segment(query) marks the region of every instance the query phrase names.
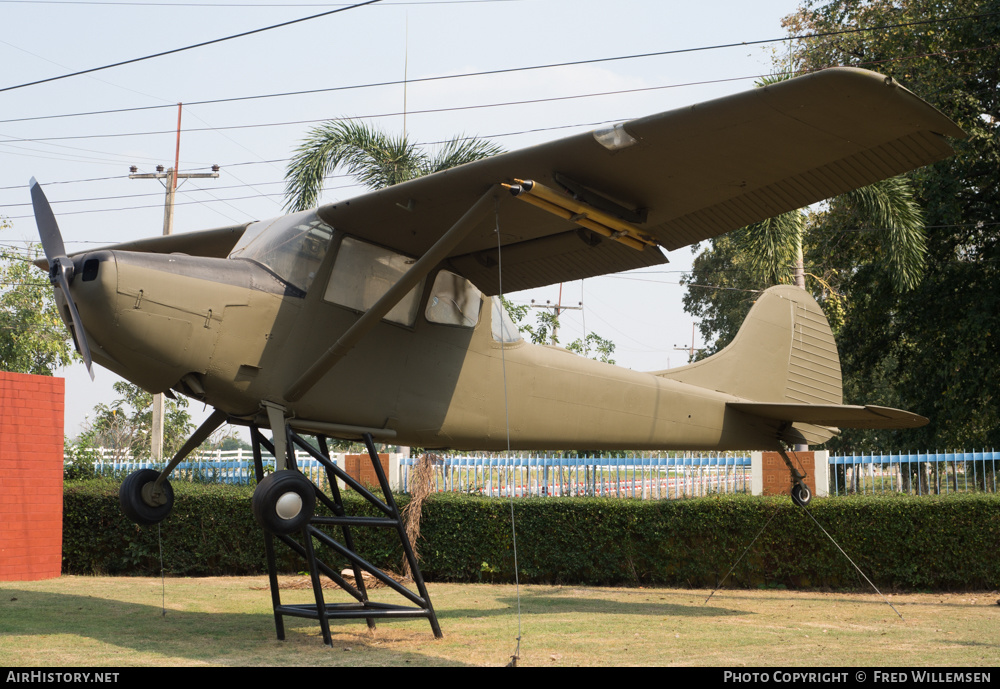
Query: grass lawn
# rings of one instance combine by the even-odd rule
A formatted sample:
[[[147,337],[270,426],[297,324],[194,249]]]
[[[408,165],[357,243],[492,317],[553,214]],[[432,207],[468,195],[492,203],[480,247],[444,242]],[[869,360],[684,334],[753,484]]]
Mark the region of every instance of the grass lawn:
[[[334,648],[324,647],[317,622],[286,617],[287,641],[276,641],[266,577],[166,578],[165,599],[160,579],[65,576],[40,582],[0,582],[0,666],[450,666],[503,666],[516,651],[519,631],[517,591],[510,585],[429,584],[429,589],[445,638],[435,640],[426,620],[383,621],[370,633],[363,620],[332,623]],[[897,594],[889,598],[905,619],[900,619],[877,594],[770,590],[766,591],[722,590],[705,605],[709,590],[528,586],[520,589],[520,665],[559,666],[707,665],[712,666],[1000,666],[999,593]],[[281,596],[284,603],[312,603],[310,590],[284,589]],[[391,590],[373,591],[372,599],[402,602]],[[345,593],[327,590],[328,601],[346,600]]]

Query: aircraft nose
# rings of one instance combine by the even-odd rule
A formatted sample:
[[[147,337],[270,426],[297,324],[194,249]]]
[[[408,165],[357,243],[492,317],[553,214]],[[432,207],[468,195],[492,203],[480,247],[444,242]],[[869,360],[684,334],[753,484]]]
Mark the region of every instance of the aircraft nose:
[[[69,284],[70,296],[76,303],[84,333],[74,333],[79,337],[86,337],[91,350],[96,355],[100,347],[101,333],[105,333],[113,326],[117,285],[117,269],[113,253],[102,251],[75,257],[73,261],[73,276]],[[61,316],[68,329],[72,332],[73,326],[68,304],[61,289],[56,289],[56,302]]]

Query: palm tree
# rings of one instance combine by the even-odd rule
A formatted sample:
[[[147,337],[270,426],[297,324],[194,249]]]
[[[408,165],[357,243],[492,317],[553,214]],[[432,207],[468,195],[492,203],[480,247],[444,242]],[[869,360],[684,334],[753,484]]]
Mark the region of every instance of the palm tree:
[[[393,137],[360,122],[351,120],[331,120],[312,129],[296,151],[286,170],[285,208],[293,212],[303,210],[316,206],[323,186],[323,180],[337,168],[342,167],[369,189],[380,189],[415,178],[502,153],[503,149],[497,144],[473,137],[454,137],[430,153],[403,135]]]
[[[868,226],[877,230],[874,234],[881,254],[886,257],[893,285],[901,292],[914,288],[921,279],[925,263],[926,245],[922,212],[915,200],[910,182],[904,177],[891,178],[841,195],[830,201],[831,216],[853,218],[856,224]],[[751,225],[734,235],[733,240],[745,254],[750,272],[771,285],[789,280],[801,288],[806,288],[803,254],[803,238],[807,228],[808,215],[797,209]]]
[[[876,235],[881,255],[886,257],[892,283],[898,291],[910,290],[919,283],[925,266],[926,244],[922,212],[915,200],[909,180],[904,177],[895,177],[841,195],[830,201],[831,216],[850,217],[857,223],[878,229]],[[806,290],[803,243],[809,216],[800,208],[748,226],[734,234],[733,239],[738,251],[745,254],[748,271],[757,279],[773,285],[788,280]],[[791,78],[793,72],[789,70],[784,73],[764,78],[755,85],[762,87]],[[795,444],[794,451],[808,451],[808,445]],[[833,293],[831,302],[840,304],[840,299]],[[828,285],[819,276],[813,275],[827,289]]]
[[[910,290],[918,284],[923,273],[926,245],[921,209],[914,199],[912,187],[905,177],[890,178],[841,195],[829,202],[834,215],[848,215],[858,222],[881,230],[877,234],[880,251],[887,258],[894,286],[900,291]],[[748,226],[734,236],[740,250],[745,251],[750,272],[772,284],[790,279],[796,286],[805,289],[803,237],[807,228],[807,215],[801,210],[795,210]],[[764,77],[756,83],[756,87],[763,87],[793,78],[794,70],[790,67],[782,72]]]

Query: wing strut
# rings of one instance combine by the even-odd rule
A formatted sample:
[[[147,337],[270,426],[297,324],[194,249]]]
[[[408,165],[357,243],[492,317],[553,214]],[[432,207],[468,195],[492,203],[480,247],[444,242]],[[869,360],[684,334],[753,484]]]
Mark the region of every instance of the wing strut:
[[[285,393],[284,397],[287,402],[295,402],[305,394],[327,373],[423,279],[458,245],[485,216],[497,195],[498,185],[493,185],[480,198],[445,234],[418,259],[407,272],[330,347]]]

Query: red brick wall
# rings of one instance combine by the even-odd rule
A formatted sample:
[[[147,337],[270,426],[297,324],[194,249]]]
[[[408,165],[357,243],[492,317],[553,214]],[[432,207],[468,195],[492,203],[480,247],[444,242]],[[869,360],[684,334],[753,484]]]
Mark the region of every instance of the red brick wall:
[[[60,378],[5,372],[0,372],[0,581],[24,581],[58,577],[61,571],[63,485],[64,379]]]
[[[784,461],[778,452],[763,452],[762,456],[763,476],[763,495],[790,495],[792,483],[791,475]],[[806,475],[805,482],[813,496],[818,495],[817,491],[815,471],[815,453],[811,451],[796,452],[788,450],[787,454],[798,471]]]
[[[375,495],[381,497],[380,486],[374,467],[368,454],[345,454],[345,462],[344,471],[363,486],[375,489]],[[379,453],[379,459],[384,473],[388,478],[389,472],[389,454]]]

